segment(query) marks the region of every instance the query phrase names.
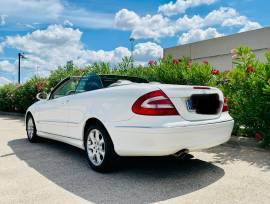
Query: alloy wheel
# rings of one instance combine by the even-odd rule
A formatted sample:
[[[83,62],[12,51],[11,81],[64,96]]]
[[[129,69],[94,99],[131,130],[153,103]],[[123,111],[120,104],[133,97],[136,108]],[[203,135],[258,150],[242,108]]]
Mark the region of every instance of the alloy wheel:
[[[101,165],[105,157],[105,144],[103,136],[101,132],[97,129],[92,129],[89,133],[87,139],[87,153],[90,160],[95,166],[97,166]]]
[[[30,140],[31,139],[32,139],[34,135],[34,123],[32,118],[30,117],[27,122],[27,134]]]

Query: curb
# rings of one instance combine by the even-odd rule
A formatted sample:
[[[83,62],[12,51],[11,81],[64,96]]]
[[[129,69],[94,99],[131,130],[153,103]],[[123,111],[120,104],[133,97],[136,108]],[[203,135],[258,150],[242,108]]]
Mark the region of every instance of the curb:
[[[0,111],[0,115],[11,116],[25,117],[25,114],[23,113],[9,112]]]

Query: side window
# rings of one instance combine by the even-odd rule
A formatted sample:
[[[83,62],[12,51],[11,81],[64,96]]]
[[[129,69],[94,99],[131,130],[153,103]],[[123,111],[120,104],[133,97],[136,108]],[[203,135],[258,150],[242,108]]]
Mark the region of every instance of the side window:
[[[78,79],[71,79],[67,81],[55,90],[52,94],[51,99],[55,99],[61,97],[69,95],[74,94],[79,81]]]

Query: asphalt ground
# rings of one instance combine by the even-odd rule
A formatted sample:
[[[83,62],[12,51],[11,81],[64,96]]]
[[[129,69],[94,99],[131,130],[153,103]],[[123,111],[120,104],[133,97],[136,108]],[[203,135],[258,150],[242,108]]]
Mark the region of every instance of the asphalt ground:
[[[270,204],[270,151],[259,149],[259,148],[228,143],[205,151],[193,153],[195,157],[189,160],[179,160],[173,157],[141,158],[121,158],[115,171],[105,174],[95,173],[88,165],[83,151],[74,147],[58,142],[47,140],[34,144],[27,142],[23,118],[13,116],[0,116],[0,203],[6,204],[13,203],[23,203],[27,204],[36,203],[64,204],[71,203],[153,203],[157,202],[164,203],[178,203],[207,204],[216,203],[220,204],[251,203]]]

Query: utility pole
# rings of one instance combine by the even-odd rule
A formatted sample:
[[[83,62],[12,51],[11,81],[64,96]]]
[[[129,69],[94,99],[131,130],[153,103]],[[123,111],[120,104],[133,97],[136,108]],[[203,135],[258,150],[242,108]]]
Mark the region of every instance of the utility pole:
[[[21,53],[18,53],[18,84],[20,84],[20,68],[21,70],[20,65]]]
[[[26,58],[23,54],[19,53],[18,54],[18,84],[20,84],[21,72],[21,59],[26,59]]]
[[[131,39],[129,39],[131,43],[131,66],[133,69],[134,65],[134,55],[133,54],[134,50],[134,46],[135,38],[131,37],[129,38]]]

